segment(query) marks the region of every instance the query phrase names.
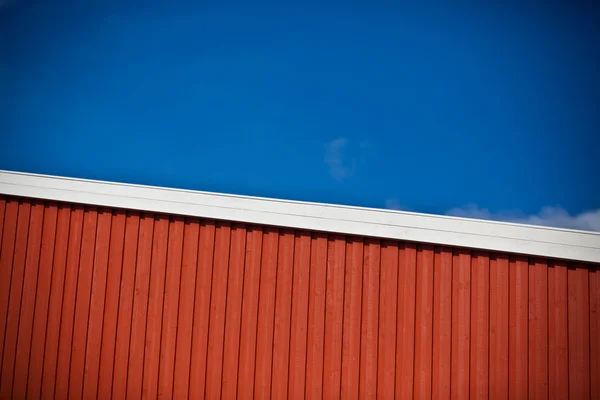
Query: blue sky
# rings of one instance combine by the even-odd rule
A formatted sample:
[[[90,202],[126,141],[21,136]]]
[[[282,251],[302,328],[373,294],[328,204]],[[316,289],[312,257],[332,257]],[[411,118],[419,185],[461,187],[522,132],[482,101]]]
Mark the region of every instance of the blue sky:
[[[600,13],[600,7],[586,4],[537,7],[526,2],[519,5],[451,6],[431,2],[422,6],[359,2],[342,5],[308,3],[286,6],[264,3],[250,5],[150,0],[145,2],[0,0],[0,169],[261,196],[469,216],[600,230]]]

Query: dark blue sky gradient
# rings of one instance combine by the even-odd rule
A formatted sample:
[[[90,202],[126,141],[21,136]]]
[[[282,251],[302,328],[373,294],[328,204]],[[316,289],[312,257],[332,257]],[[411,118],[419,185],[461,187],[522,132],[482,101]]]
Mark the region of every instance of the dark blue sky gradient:
[[[534,214],[543,206],[560,205],[573,214],[600,207],[600,10],[594,5],[488,5],[453,7],[430,3],[421,6],[373,5],[366,2],[334,6],[307,4],[288,7],[264,3],[251,6],[203,4],[179,1],[113,2],[17,1],[0,9],[0,168],[13,170],[241,194],[380,207],[390,198],[410,210],[438,213],[473,202],[494,212],[511,209]],[[341,138],[344,144],[326,160],[329,143]],[[333,178],[331,157],[345,173]]]

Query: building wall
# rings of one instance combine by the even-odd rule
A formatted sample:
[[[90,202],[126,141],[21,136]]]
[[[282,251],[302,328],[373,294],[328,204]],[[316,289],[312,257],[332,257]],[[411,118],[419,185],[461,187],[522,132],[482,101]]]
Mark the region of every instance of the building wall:
[[[0,197],[0,398],[109,398],[186,398],[301,398],[468,398],[600,398],[600,272],[596,266],[477,251],[196,219]]]

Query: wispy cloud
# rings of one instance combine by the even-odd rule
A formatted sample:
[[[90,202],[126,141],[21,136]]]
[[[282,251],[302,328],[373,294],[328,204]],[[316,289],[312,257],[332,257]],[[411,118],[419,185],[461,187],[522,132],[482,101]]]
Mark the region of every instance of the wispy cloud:
[[[447,211],[447,215],[462,217],[511,222],[535,225],[592,231],[600,231],[600,209],[588,211],[573,215],[561,207],[557,206],[548,206],[543,208],[539,213],[531,215],[525,215],[519,212],[502,212],[494,213],[485,208],[481,208],[474,204],[470,204],[462,208],[454,208]]]
[[[409,211],[409,208],[400,203],[398,199],[392,198],[385,200],[385,208],[387,209],[403,211]]]
[[[328,143],[324,161],[329,166],[329,170],[332,177],[337,180],[340,181],[346,178],[352,174],[356,167],[356,157],[349,157],[347,153],[349,142],[348,138],[338,138]]]
[[[549,206],[543,207],[538,214],[528,215],[520,211],[510,211],[492,212],[486,208],[482,208],[475,204],[468,204],[467,206],[449,209],[445,214],[450,216],[517,223],[552,227],[600,232],[600,209],[587,211],[573,215],[560,206]],[[385,209],[410,211],[409,208],[400,203],[398,199],[392,198],[385,200]]]

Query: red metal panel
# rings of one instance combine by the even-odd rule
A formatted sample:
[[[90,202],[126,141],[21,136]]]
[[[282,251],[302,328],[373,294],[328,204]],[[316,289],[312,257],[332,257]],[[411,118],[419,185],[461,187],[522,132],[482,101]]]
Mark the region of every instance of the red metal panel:
[[[72,344],[75,307],[79,269],[80,253],[83,229],[84,210],[83,207],[75,206],[72,211],[70,223],[66,267],[64,288],[60,328],[60,334],[58,350],[58,357],[56,371],[55,394],[56,398],[63,399],[68,397]]]
[[[361,238],[349,238],[346,248],[346,267],[344,309],[343,343],[342,358],[342,370],[341,397],[344,399],[359,399],[359,369],[361,338],[362,291],[363,267],[363,242]],[[396,254],[395,268],[397,269],[397,249]],[[395,286],[397,282],[391,282]]]
[[[246,240],[246,228],[242,225],[235,225],[232,229],[231,238],[230,261],[227,291],[227,302],[224,345],[223,378],[222,399],[235,399],[237,392],[237,379],[241,318],[241,312],[244,269],[244,260]]]
[[[452,309],[452,250],[443,248],[435,250],[434,261],[433,328],[433,359],[432,382],[432,398],[437,399],[449,399],[451,394],[450,392],[451,382],[451,343]]]
[[[311,252],[310,278],[309,297],[308,320],[307,349],[306,372],[306,388],[305,390],[307,399],[322,399],[323,363],[324,334],[325,312],[326,269],[327,251],[327,236],[320,233],[316,233],[312,235]]]
[[[213,221],[201,223],[199,238],[195,301],[193,323],[191,362],[190,369],[189,397],[193,399],[203,397],[205,391],[206,361],[208,345],[209,317],[211,295],[216,226]]]
[[[144,356],[147,314],[148,306],[151,268],[152,248],[154,228],[155,223],[154,216],[146,214],[140,218],[136,268],[133,302],[129,349],[129,365],[127,375],[127,398],[140,398],[142,394],[142,389],[144,365]]]
[[[566,263],[555,262],[548,270],[548,358],[549,369],[548,371],[549,391],[549,399],[561,399],[568,398],[569,394],[568,376],[569,370],[568,336],[567,268]]]
[[[291,398],[304,398],[305,378],[307,327],[308,319],[310,253],[311,239],[309,234],[303,232],[296,235],[294,249],[294,260],[292,284],[292,304],[290,334],[289,376],[288,395]]]
[[[3,196],[0,196],[0,246],[2,242],[2,238],[4,221],[5,214],[6,200]],[[1,246],[0,248],[0,255],[1,253]]]
[[[280,398],[286,398],[288,391],[288,377],[290,334],[292,291],[292,287],[294,256],[294,232],[290,230],[284,230],[280,236],[279,243],[275,307],[275,316],[273,346],[272,389],[271,397],[275,399]],[[241,289],[240,291],[240,304],[241,302]],[[237,347],[235,357],[237,358]]]
[[[167,254],[167,249],[169,238],[169,225],[171,225],[167,217],[161,216],[155,220],[152,244],[152,250],[150,268],[149,288],[147,312],[145,324],[145,337],[143,361],[142,394],[142,398],[149,398],[153,399],[157,398],[158,392],[158,379],[162,326]],[[174,247],[172,251],[178,251]]]
[[[248,229],[247,236],[244,277],[241,328],[239,359],[238,386],[238,399],[253,399],[254,387],[255,356],[258,314],[259,290],[261,267],[262,245],[263,233],[261,228],[253,227]]]
[[[98,215],[94,264],[88,324],[88,332],[85,361],[85,367],[83,393],[85,398],[91,398],[98,392],[98,382],[101,346],[106,289],[108,266],[112,212],[109,210],[101,210]]]
[[[470,351],[470,317],[471,311],[470,307],[471,285],[471,258],[470,253],[466,250],[456,250],[453,256],[452,312],[452,345],[451,352],[452,356],[451,373],[451,396],[453,399],[458,398],[467,398],[467,393],[469,393],[470,363],[469,353]]]
[[[211,301],[210,306],[207,359],[205,395],[209,398],[220,398],[221,392],[221,383],[223,359],[223,353],[227,291],[227,284],[229,265],[230,244],[231,238],[231,227],[229,223],[223,222],[217,222],[214,252],[214,264],[212,278]],[[276,259],[272,264],[276,267]],[[273,279],[268,279],[269,283]],[[268,318],[272,321],[272,317]]]
[[[590,265],[589,274],[590,315],[590,370],[591,392],[591,398],[596,399],[600,399],[600,313],[600,271],[596,268]]]
[[[489,254],[482,252],[474,252],[471,265],[471,314],[470,337],[470,399],[484,399],[488,397],[489,389],[489,313],[490,308],[489,299],[489,280],[490,276],[489,265]]]
[[[361,399],[365,399],[376,398],[377,390],[377,372],[378,338],[379,304],[380,262],[380,244],[379,240],[369,239],[365,241],[364,254],[363,281],[362,314],[360,361],[359,395]]]
[[[547,264],[542,260],[537,259],[530,262],[529,269],[529,341],[528,345],[529,351],[529,398],[548,398],[548,304],[547,295],[548,291],[547,280]]]
[[[586,399],[590,397],[590,359],[589,346],[590,342],[589,331],[589,293],[588,270],[587,266],[579,264],[574,264],[568,270],[568,321],[569,359],[569,397],[575,399]]]
[[[528,281],[528,261],[526,257],[511,257],[509,268],[510,285],[509,294],[509,393],[510,399],[524,399],[528,397]]]
[[[13,378],[16,353],[16,349],[22,293],[25,269],[30,221],[31,203],[28,201],[21,201],[19,207],[13,258],[12,259],[12,270],[8,303],[8,312],[6,319],[3,346],[3,356],[1,369],[0,392],[0,398],[9,398],[12,391]]]
[[[98,399],[110,399],[112,390],[112,373],[114,364],[117,324],[123,256],[126,216],[124,212],[120,211],[115,211],[112,216],[109,251],[105,301],[101,348],[98,383]]]
[[[160,344],[160,359],[158,381],[158,387],[157,398],[172,398],[173,386],[173,379],[178,325],[177,327],[180,296],[181,269],[182,267],[182,255],[184,243],[184,219],[181,217],[174,217],[169,225],[168,242],[162,316],[162,324]]]
[[[397,301],[398,263],[398,248],[397,243],[390,241],[382,242],[381,253],[380,286],[379,301],[379,327],[378,350],[378,371],[377,394],[379,399],[393,399],[395,396],[395,375],[396,335]],[[428,294],[432,296],[432,291]],[[433,273],[430,278],[433,279]]]
[[[433,272],[434,262],[433,247],[427,245],[419,246],[417,254],[416,297],[415,334],[414,397],[419,399],[432,397],[432,356],[433,346],[432,337],[433,321],[432,317],[433,305]]]
[[[21,300],[18,333],[16,348],[14,371],[14,378],[12,392],[14,397],[19,398],[26,398],[28,368],[31,345],[33,323],[37,282],[41,249],[42,231],[44,216],[44,204],[35,200],[32,204],[30,219],[29,232],[27,244],[27,252],[23,282],[23,293]]]
[[[41,399],[52,399],[54,395],[59,344],[59,339],[61,323],[61,317],[63,297],[65,293],[65,275],[67,259],[67,253],[69,242],[69,231],[71,216],[71,207],[68,205],[60,205],[59,207],[54,249],[54,258],[53,263],[47,325],[43,366],[43,370],[41,388]],[[35,395],[35,388],[31,388],[32,394],[31,398],[37,398]]]
[[[508,398],[509,377],[509,261],[507,255],[495,255],[490,258],[489,296],[490,295],[489,303],[490,307],[489,314],[490,319],[489,326],[489,397],[492,399],[504,399]]]
[[[14,266],[15,247],[16,245],[15,241],[17,232],[17,223],[20,206],[17,200],[12,199],[6,202],[3,218],[4,224],[2,234],[2,240],[0,248],[0,338],[5,344],[5,335],[12,277]],[[0,371],[2,370],[4,346],[0,346]]]
[[[274,228],[266,228],[263,240],[262,259],[259,293],[258,320],[256,350],[256,363],[254,391],[255,398],[269,398],[271,391],[271,382],[274,320],[277,265],[278,246],[279,236],[278,230]]]
[[[194,302],[196,286],[196,277],[198,261],[199,225],[198,220],[185,220],[182,262],[180,276],[180,286],[177,331],[177,338],[175,360],[173,390],[172,397],[177,399],[184,398],[188,395],[189,385],[189,376],[191,357],[192,334],[194,310]],[[168,391],[164,395],[169,398]]]
[[[137,264],[138,242],[140,230],[140,217],[137,213],[132,213],[127,216],[124,239],[123,262],[120,287],[119,306],[117,321],[117,333],[115,345],[115,353],[112,394],[114,398],[125,398],[126,395],[129,360],[130,340],[136,270]]]
[[[600,360],[600,274],[598,266],[464,249],[435,248],[429,245],[193,219],[133,212],[0,197],[0,395],[4,398],[266,398],[507,398],[600,398]]]
[[[76,293],[71,354],[70,373],[68,391],[69,398],[77,399],[82,397],[85,366],[86,345],[88,333],[88,326],[90,313],[90,302],[95,254],[95,248],[99,240],[105,241],[104,237],[96,237],[98,220],[98,211],[94,208],[87,209],[84,213],[83,229],[81,249],[79,259],[79,272]],[[96,254],[101,257],[99,253]]]
[[[401,248],[399,254],[398,289],[397,330],[396,369],[396,399],[413,398],[414,356],[415,305],[416,294],[415,290],[416,282],[416,246],[413,244],[404,244]]]
[[[30,356],[29,369],[29,373],[27,385],[27,396],[30,398],[40,398],[41,383],[42,375],[42,369],[44,362],[44,349],[48,316],[48,307],[51,287],[52,271],[57,223],[58,208],[56,204],[46,204],[44,214],[44,222],[39,263],[38,281],[36,293],[35,307]]]
[[[328,399],[339,398],[340,394],[341,374],[342,339],[344,293],[345,243],[345,238],[335,235],[331,235],[328,244],[327,271],[326,304],[325,335],[324,360],[323,396]]]

